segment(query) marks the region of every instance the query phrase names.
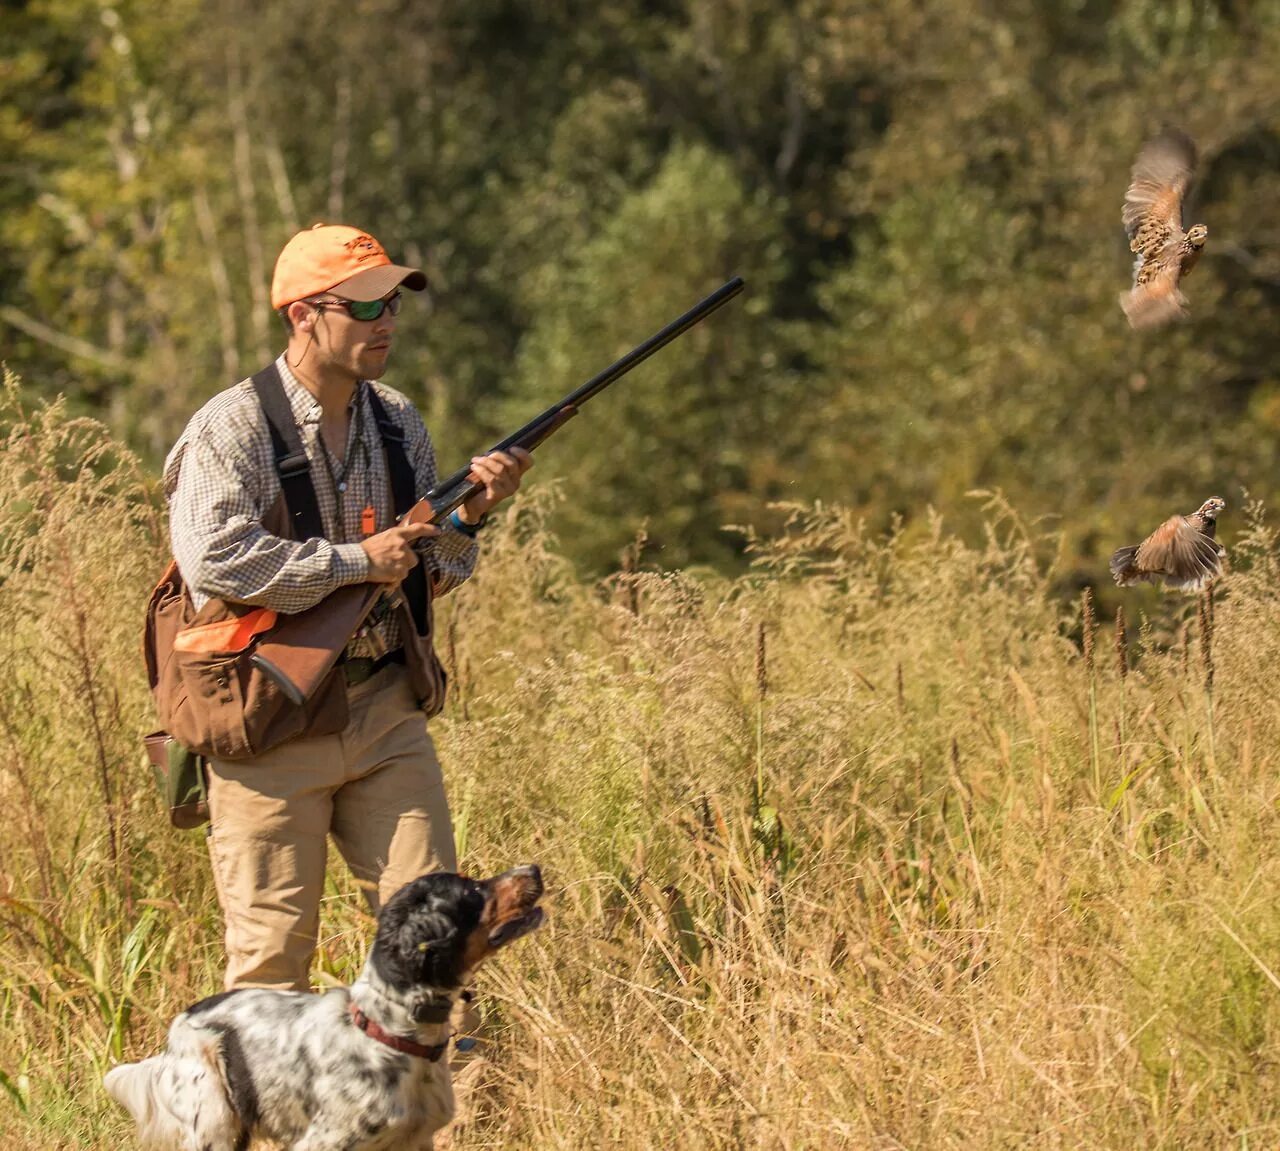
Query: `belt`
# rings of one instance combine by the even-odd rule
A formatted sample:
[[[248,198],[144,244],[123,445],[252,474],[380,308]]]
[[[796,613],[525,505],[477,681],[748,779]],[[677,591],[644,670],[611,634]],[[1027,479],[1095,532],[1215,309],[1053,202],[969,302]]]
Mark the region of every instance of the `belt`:
[[[355,657],[345,659],[342,664],[347,686],[355,686],[368,680],[384,668],[392,664],[406,664],[405,648],[398,648],[376,659],[371,657]]]

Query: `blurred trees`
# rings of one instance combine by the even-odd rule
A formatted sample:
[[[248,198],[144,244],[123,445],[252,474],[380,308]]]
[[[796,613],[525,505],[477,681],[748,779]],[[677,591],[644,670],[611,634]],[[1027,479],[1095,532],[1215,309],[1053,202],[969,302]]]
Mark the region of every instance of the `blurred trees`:
[[[1110,547],[1210,494],[1280,496],[1272,443],[1280,424],[1280,228],[1269,208],[1280,199],[1280,0],[899,0],[552,1],[534,6],[503,0],[281,0],[273,5],[12,0],[0,10],[0,353],[27,381],[99,412],[156,462],[202,399],[258,366],[281,342],[265,298],[274,253],[295,229],[320,219],[356,222],[429,272],[429,300],[405,311],[390,381],[421,402],[447,469],[606,364],[736,272],[749,293],[635,372],[542,452],[536,477],[565,476],[560,532],[569,552],[598,570],[646,521],[659,563],[733,563],[734,541],[721,524],[769,521],[772,499],[821,499],[851,505],[878,526],[901,514],[910,528],[929,504],[964,520],[972,487],[1002,488],[1026,515],[1053,515],[1081,578],[1095,578]],[[1208,252],[1188,284],[1193,321],[1159,334],[1131,334],[1116,304],[1130,265],[1118,215],[1129,166],[1143,139],[1169,121],[1197,137],[1204,157],[1192,213],[1210,227]]]

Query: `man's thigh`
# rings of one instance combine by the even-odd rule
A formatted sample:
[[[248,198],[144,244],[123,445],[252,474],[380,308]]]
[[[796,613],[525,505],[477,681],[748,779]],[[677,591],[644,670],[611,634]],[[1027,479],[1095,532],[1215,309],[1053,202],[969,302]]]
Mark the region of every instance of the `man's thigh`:
[[[342,757],[339,736],[295,741],[249,761],[211,761],[209,775],[210,832],[209,847],[215,882],[225,921],[228,989],[253,986],[303,990],[308,987],[308,969],[318,930],[318,910],[324,883],[326,841],[332,810],[332,793],[342,780]]]
[[[431,870],[456,870],[454,839],[441,766],[421,712],[402,672],[397,672],[367,702],[344,737],[350,777],[334,796],[333,831],[335,842],[375,910],[401,886]]]

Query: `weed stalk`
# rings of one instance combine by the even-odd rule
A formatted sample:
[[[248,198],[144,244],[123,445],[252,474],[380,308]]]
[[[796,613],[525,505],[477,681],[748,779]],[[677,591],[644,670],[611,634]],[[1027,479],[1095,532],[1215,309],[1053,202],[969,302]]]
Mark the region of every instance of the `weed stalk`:
[[[1213,653],[1214,616],[1213,586],[1211,582],[1201,594],[1199,605],[1199,624],[1201,641],[1200,648],[1207,713],[1207,731],[1209,743],[1210,764],[1216,768],[1216,741],[1214,717],[1214,681],[1215,669]]]
[[[1083,653],[1088,681],[1088,715],[1091,763],[1095,796],[1101,799],[1102,791],[1095,660],[1096,618],[1094,613],[1092,590],[1085,587],[1082,598],[1083,636]]]

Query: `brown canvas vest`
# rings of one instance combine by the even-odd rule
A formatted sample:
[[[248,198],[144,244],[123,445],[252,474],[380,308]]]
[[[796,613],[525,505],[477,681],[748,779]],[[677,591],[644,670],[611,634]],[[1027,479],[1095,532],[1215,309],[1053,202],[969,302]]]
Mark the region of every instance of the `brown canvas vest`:
[[[197,611],[175,562],[171,561],[148,602],[143,646],[148,678],[161,723],[170,736],[192,752],[223,760],[253,757],[294,738],[338,734],[348,723],[346,679],[340,662],[312,697],[300,707],[291,701],[272,678],[250,661],[258,636],[237,639],[225,650],[184,651],[179,635],[190,628],[226,622],[228,634],[237,631],[233,622],[259,610],[251,606],[212,598]],[[284,538],[306,539],[323,534],[308,462],[274,363],[253,377],[272,436],[283,492],[261,520],[266,531]],[[446,676],[432,645],[432,585],[421,563],[411,570],[396,610],[411,684],[426,716],[435,716],[445,703]],[[391,479],[396,517],[403,515],[415,500],[414,474],[404,449],[404,436],[370,386],[367,392],[380,432]]]

